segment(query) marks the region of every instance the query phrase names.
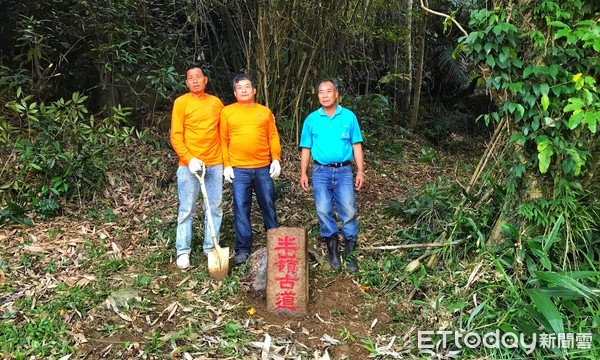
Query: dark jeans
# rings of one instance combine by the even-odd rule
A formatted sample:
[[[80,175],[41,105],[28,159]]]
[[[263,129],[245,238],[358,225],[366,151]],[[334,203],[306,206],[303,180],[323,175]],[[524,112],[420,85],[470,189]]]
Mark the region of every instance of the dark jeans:
[[[236,253],[250,253],[252,245],[252,230],[250,222],[250,218],[253,189],[262,212],[264,226],[266,230],[278,227],[276,215],[274,182],[269,175],[269,166],[259,168],[234,168],[233,192],[234,200],[234,217],[236,236],[237,239],[235,249]]]

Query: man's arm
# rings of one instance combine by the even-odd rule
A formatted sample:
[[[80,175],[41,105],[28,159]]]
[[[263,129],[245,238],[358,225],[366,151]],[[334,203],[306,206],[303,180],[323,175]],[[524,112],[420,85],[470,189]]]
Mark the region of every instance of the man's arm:
[[[362,143],[356,143],[352,145],[354,158],[357,168],[357,173],[355,181],[355,190],[359,190],[363,187],[365,182],[364,163],[364,159],[362,147]]]
[[[271,160],[276,160],[281,161],[281,149],[280,140],[278,132],[276,125],[274,116],[271,111],[270,115],[270,119],[268,131],[269,143],[269,147],[271,156]]]
[[[230,140],[229,135],[228,121],[228,117],[225,110],[223,108],[220,114],[219,133],[220,131],[221,147],[223,161],[223,167],[225,168],[232,165],[231,164],[229,153],[229,144]]]
[[[187,147],[184,141],[184,124],[185,109],[180,101],[175,101],[172,112],[170,135],[170,140],[172,147],[180,159],[187,165],[193,156]]]
[[[311,154],[311,149],[309,148],[302,148],[301,157],[301,165],[300,186],[306,191],[310,190],[309,189],[309,183],[307,174],[308,166],[310,160]]]

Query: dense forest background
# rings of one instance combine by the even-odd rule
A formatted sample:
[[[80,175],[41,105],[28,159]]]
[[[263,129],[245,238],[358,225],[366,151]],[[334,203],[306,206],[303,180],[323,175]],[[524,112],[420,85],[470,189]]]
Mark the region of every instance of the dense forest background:
[[[304,117],[318,106],[314,86],[321,77],[339,78],[343,104],[358,113],[365,136],[369,172],[410,175],[398,160],[443,165],[443,156],[432,147],[450,145],[450,134],[458,125],[468,132],[486,134],[472,153],[480,158],[472,163],[456,161],[455,178],[444,176],[411,188],[406,194],[386,197],[384,210],[371,220],[402,224],[380,239],[389,252],[366,263],[360,282],[384,291],[387,303],[394,303],[398,285],[408,279],[414,287],[409,298],[436,287],[436,271],[466,269],[466,287],[485,299],[471,307],[462,292],[418,300],[430,313],[445,309],[446,320],[431,323],[469,328],[477,315],[479,330],[492,326],[505,332],[594,333],[593,349],[537,349],[535,355],[598,357],[600,222],[599,142],[600,100],[597,85],[600,68],[600,5],[594,0],[489,0],[388,1],[376,0],[247,0],[189,0],[33,1],[0,0],[0,228],[10,229],[0,239],[7,241],[59,216],[89,219],[89,207],[109,207],[111,191],[133,171],[138,178],[134,198],[149,194],[144,184],[154,184],[153,196],[160,196],[174,179],[163,154],[171,152],[166,142],[172,102],[186,90],[183,75],[188,64],[202,62],[209,77],[208,90],[228,103],[233,101],[231,80],[236,73],[250,73],[257,79],[257,101],[272,108],[291,164]],[[3,312],[0,352],[44,356],[45,345],[26,343],[28,327],[14,320],[34,309],[35,296],[28,293],[12,312]],[[0,257],[0,293],[20,294],[17,278],[27,272],[11,271],[8,252]],[[515,349],[503,349],[483,354],[471,349],[471,356],[516,357]],[[57,267],[47,267],[43,255],[34,253],[44,275]],[[18,265],[32,270],[31,247]],[[431,145],[409,150],[413,138],[424,139]],[[20,251],[34,240],[26,238],[12,245]],[[292,191],[287,183],[281,182],[278,192]],[[456,121],[455,112],[462,112],[467,120]],[[170,346],[167,340],[148,352]],[[71,352],[68,339],[62,354]],[[485,277],[487,284],[472,285]],[[115,221],[112,211],[103,215]]]
[[[363,96],[380,93],[392,102],[396,114],[407,114],[390,120],[407,121],[416,77],[423,79],[425,94],[450,99],[459,88],[467,88],[472,73],[462,55],[452,56],[460,32],[451,27],[447,32],[439,18],[427,25],[424,12],[413,2],[369,1],[300,2],[296,1],[177,1],[53,2],[3,1],[3,8],[12,10],[2,13],[2,64],[5,75],[13,75],[11,86],[29,85],[43,101],[67,96],[76,91],[91,96],[88,107],[95,111],[120,105],[133,109],[132,118],[142,126],[155,125],[169,108],[174,97],[182,92],[181,75],[187,65],[197,61],[205,63],[210,76],[211,90],[228,101],[232,101],[231,80],[236,73],[248,72],[257,78],[258,100],[271,107],[285,125],[293,128],[315,104],[313,86],[320,77],[335,76],[341,80],[344,93]],[[469,11],[480,5],[473,1],[458,3],[449,1],[440,4],[464,23],[468,22]],[[425,75],[418,74],[424,65]]]

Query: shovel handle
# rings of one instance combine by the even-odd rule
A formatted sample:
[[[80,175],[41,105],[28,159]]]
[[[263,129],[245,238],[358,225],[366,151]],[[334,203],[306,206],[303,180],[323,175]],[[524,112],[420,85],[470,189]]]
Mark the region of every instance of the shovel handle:
[[[201,166],[202,173],[200,177],[197,172],[193,174],[197,177],[198,181],[199,179],[202,195],[205,203],[205,207],[206,211],[205,211],[213,245],[216,250],[217,254],[219,253],[220,247],[217,241],[212,216],[211,210],[209,202],[207,195],[207,192],[204,179],[206,171],[206,167],[203,162]],[[219,255],[217,256],[220,262]]]

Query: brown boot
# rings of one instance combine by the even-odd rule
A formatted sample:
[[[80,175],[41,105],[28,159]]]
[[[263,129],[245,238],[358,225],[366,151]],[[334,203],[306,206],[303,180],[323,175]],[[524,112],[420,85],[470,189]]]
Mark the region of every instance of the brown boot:
[[[335,235],[331,237],[323,237],[322,239],[326,244],[328,253],[327,256],[329,262],[331,266],[334,270],[340,270],[341,266],[338,250],[338,243],[337,236]]]
[[[345,240],[344,257],[345,262],[346,260],[346,267],[349,272],[354,273],[358,271],[357,255],[356,248],[356,241]]]

